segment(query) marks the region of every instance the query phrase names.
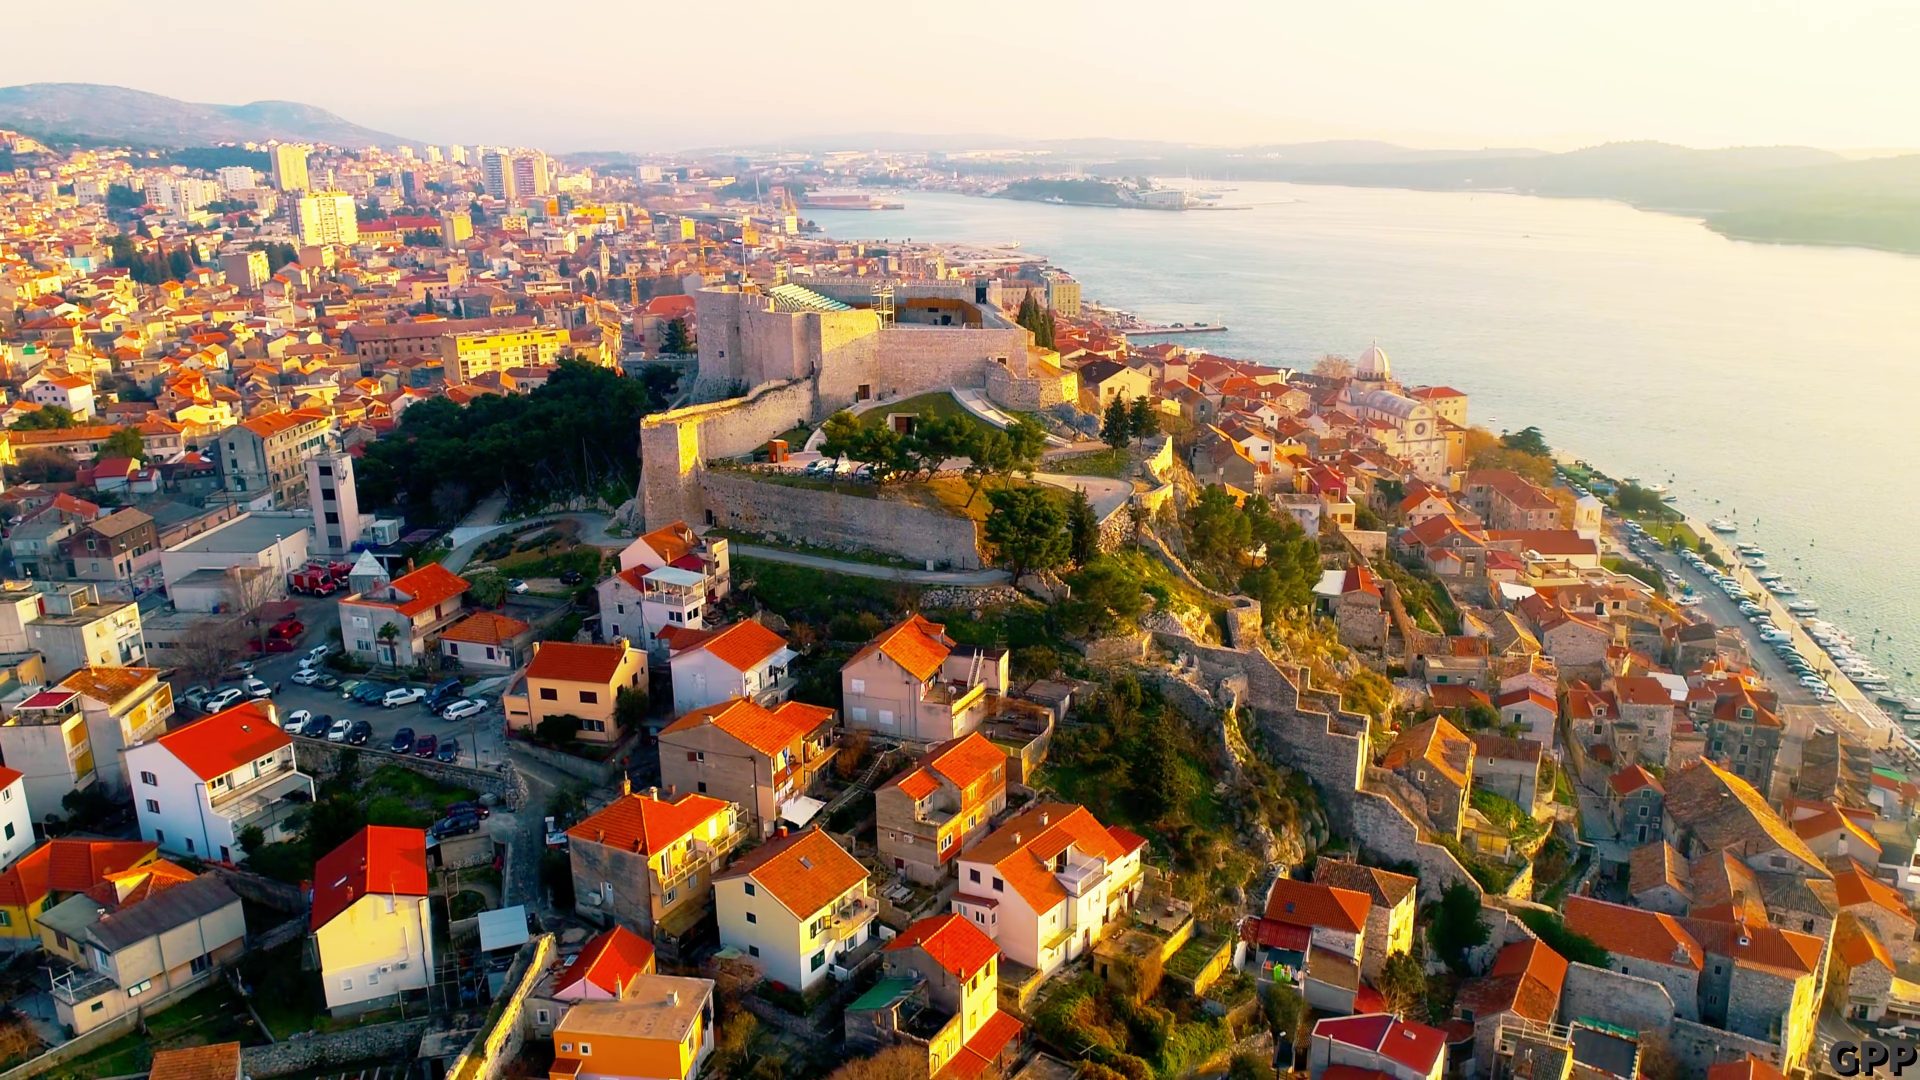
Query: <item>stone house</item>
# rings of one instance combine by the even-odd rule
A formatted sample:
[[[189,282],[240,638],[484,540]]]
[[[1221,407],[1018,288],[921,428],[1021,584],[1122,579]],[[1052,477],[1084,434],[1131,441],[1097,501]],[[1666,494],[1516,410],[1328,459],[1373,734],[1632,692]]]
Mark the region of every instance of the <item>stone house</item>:
[[[1530,816],[1536,815],[1539,797],[1539,787],[1543,750],[1541,745],[1529,739],[1510,738],[1490,732],[1476,732],[1471,737],[1474,749],[1473,787],[1497,794],[1515,803]]]
[[[1633,849],[1629,858],[1629,891],[1636,906],[1647,910],[1676,916],[1685,914],[1693,903],[1690,887],[1688,865],[1677,850],[1662,840],[1654,840]]]
[[[1828,1004],[1851,1020],[1877,1022],[1886,1015],[1896,971],[1896,963],[1872,929],[1849,913],[1843,914],[1835,927],[1827,983]]]
[[[1365,938],[1369,945],[1361,959],[1361,971],[1369,982],[1377,980],[1389,955],[1411,952],[1416,910],[1417,879],[1350,861],[1328,857],[1316,860],[1313,883],[1366,895],[1370,902],[1365,921]]]
[[[1663,815],[1664,791],[1658,779],[1640,765],[1634,764],[1610,776],[1607,782],[1614,796],[1609,802],[1609,811],[1617,838],[1631,844],[1644,844],[1664,836]]]
[[[600,926],[618,922],[661,947],[686,935],[712,910],[710,880],[725,864],[726,857],[747,834],[736,805],[716,798],[690,792],[670,801],[651,792],[625,795],[568,830],[568,852],[576,899],[575,914]]]
[[[1381,588],[1371,569],[1363,563],[1357,563],[1342,571],[1327,571],[1320,590],[1324,600],[1324,607],[1334,618],[1338,627],[1340,640],[1351,647],[1375,649],[1383,647],[1387,637],[1387,616]],[[1337,584],[1331,581],[1338,574]]]
[[[1427,814],[1436,828],[1458,838],[1469,799],[1474,765],[1473,743],[1446,718],[1436,716],[1403,730],[1389,747],[1382,761],[1382,767],[1408,781],[1425,797]]]
[[[1484,976],[1468,980],[1459,987],[1454,1004],[1456,1020],[1473,1027],[1474,1060],[1482,1070],[1490,1070],[1501,1029],[1505,1024],[1536,1029],[1553,1023],[1557,1015],[1569,963],[1545,943],[1531,937],[1506,944],[1497,954],[1492,969]]]

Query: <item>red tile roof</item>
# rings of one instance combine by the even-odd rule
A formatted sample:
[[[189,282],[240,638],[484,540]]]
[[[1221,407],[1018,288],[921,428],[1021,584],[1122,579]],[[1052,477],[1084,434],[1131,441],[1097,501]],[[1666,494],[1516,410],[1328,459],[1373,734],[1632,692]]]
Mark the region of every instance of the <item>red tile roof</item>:
[[[1357,934],[1363,931],[1373,902],[1366,894],[1352,890],[1285,878],[1277,878],[1267,897],[1265,913],[1267,919],[1281,923]]]
[[[1325,1039],[1377,1054],[1387,1060],[1425,1075],[1433,1071],[1445,1050],[1446,1036],[1441,1030],[1422,1024],[1403,1022],[1390,1015],[1382,1013],[1322,1019],[1313,1026],[1312,1039]]]
[[[1701,970],[1704,952],[1698,942],[1673,916],[1573,895],[1565,901],[1563,913],[1566,927],[1589,938],[1608,952],[1669,966]]]
[[[698,642],[694,647],[713,655],[740,672],[748,672],[787,646],[785,639],[756,621],[748,619],[733,624]]]
[[[601,844],[648,856],[656,855],[729,807],[729,803],[703,794],[689,793],[671,802],[647,795],[623,796],[566,831],[569,839]]]
[[[783,906],[804,921],[868,878],[869,872],[816,825],[811,829],[770,840],[734,864],[717,879],[749,877]]]
[[[148,1080],[231,1080],[241,1074],[242,1056],[240,1042],[221,1043],[155,1051],[149,1067]]]
[[[368,826],[316,862],[310,926],[317,930],[366,895],[421,896],[427,895],[426,834],[422,829],[381,826]]]
[[[776,709],[769,710],[749,699],[736,697],[723,702],[686,713],[661,730],[662,736],[687,732],[707,725],[717,728],[754,750],[771,757],[790,747],[793,742],[811,732],[832,717],[833,709],[790,701],[783,703]]]
[[[496,613],[483,611],[471,614],[446,629],[441,635],[442,640],[487,645],[502,645],[529,631],[532,627],[526,622]]]
[[[561,642],[542,642],[535,646],[536,651],[527,672],[529,678],[605,686],[612,681],[632,650],[624,644],[585,644]]]
[[[877,651],[891,660],[919,680],[929,679],[938,671],[952,650],[952,643],[945,635],[943,625],[931,621],[916,613],[884,631],[873,641],[856,653],[847,665],[857,663]]]
[[[1711,1066],[1706,1073],[1707,1080],[1786,1080],[1784,1073],[1774,1065],[1749,1054],[1743,1060],[1736,1062],[1725,1062]]]
[[[555,983],[556,990],[563,993],[582,981],[616,997],[636,976],[652,973],[655,969],[655,952],[650,942],[623,927],[616,926],[591,938],[579,955]]]
[[[470,583],[437,563],[430,563],[392,581],[389,586],[394,592],[410,598],[396,606],[400,613],[410,616],[429,610],[446,600],[464,593]]]
[[[965,981],[986,966],[999,952],[996,944],[963,915],[950,913],[921,919],[906,928],[885,946],[888,952],[918,946],[945,970]]]
[[[0,875],[0,905],[27,907],[54,892],[69,893],[84,892],[106,879],[107,875],[131,868],[155,858],[158,846],[153,842],[135,841],[57,838],[44,843],[19,858]]]
[[[1050,861],[1071,846],[1112,863],[1137,849],[1139,838],[1103,827],[1086,808],[1077,805],[1051,802],[1037,804],[1007,821],[961,858],[992,865],[1037,914],[1049,911],[1068,896],[1050,866]]]
[[[155,741],[203,780],[212,780],[291,744],[291,738],[283,733],[276,722],[272,706],[263,702],[249,701],[231,707],[158,737]]]
[[[1663,790],[1657,778],[1639,764],[1633,764],[1609,777],[1608,782],[1615,792],[1624,796],[1646,787],[1651,787],[1657,794]]]

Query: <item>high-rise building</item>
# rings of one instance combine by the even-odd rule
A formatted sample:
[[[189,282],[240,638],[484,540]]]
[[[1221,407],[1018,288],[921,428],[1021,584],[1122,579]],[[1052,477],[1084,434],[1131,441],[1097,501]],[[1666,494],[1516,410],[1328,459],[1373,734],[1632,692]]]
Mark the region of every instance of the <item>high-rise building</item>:
[[[540,196],[549,194],[551,189],[550,170],[548,159],[544,153],[533,151],[513,154],[512,163],[515,185],[518,194]]]
[[[486,193],[496,198],[510,201],[518,195],[514,165],[511,155],[500,151],[490,151],[481,158],[482,179]]]
[[[294,204],[294,228],[301,245],[339,244],[346,245],[357,243],[359,236],[356,205],[351,195],[336,190],[306,194]]]
[[[272,151],[271,158],[274,187],[287,192],[305,191],[309,189],[308,154],[306,146],[293,144],[277,144]]]
[[[429,163],[438,164],[444,161],[442,150],[438,145],[430,145],[425,148],[425,160]]]
[[[441,235],[443,245],[449,247],[459,244],[473,235],[471,213],[465,210],[442,211],[441,218]]]
[[[468,152],[464,146],[456,144],[449,146],[447,153],[448,159],[451,163],[465,165],[468,161]]]
[[[246,166],[226,166],[217,170],[216,175],[219,183],[228,193],[252,189],[258,186],[258,175],[254,169]]]
[[[221,258],[221,265],[229,283],[245,292],[253,292],[270,278],[270,263],[264,251],[240,251],[225,254]]]
[[[314,544],[330,554],[344,554],[350,551],[363,532],[364,523],[358,506],[352,457],[344,453],[323,453],[307,460],[308,495],[314,522]]]

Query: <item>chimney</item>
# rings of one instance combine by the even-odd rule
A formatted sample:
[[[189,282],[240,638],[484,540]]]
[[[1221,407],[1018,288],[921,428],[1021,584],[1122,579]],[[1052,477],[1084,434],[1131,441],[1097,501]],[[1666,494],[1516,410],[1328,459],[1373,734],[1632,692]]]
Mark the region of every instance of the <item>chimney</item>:
[[[679,1002],[679,994],[678,990],[670,990],[668,994],[668,1002],[669,1006],[678,1006]]]
[[[632,793],[631,776],[623,772],[621,783],[621,793],[622,797],[630,796]]]
[[[645,796],[650,799],[657,799],[658,797],[659,789],[655,786],[651,786],[646,789]]]
[[[777,827],[775,836],[778,838],[785,838],[788,834],[788,829],[786,825],[782,824]]]
[[[1016,847],[1023,842],[1023,837],[1021,833],[1016,831],[1013,835],[1013,841]]]
[[[1048,811],[1043,810],[1039,817],[1040,824],[1045,827],[1049,824],[1050,814]]]

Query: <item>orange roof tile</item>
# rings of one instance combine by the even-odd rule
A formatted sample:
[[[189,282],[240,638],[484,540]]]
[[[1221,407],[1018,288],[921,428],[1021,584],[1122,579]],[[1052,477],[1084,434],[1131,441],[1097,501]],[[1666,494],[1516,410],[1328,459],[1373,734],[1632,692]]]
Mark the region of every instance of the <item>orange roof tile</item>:
[[[430,563],[391,581],[388,588],[409,598],[396,606],[400,613],[410,616],[429,610],[446,600],[465,592],[470,583],[437,563]]]
[[[275,720],[271,706],[262,702],[249,701],[231,707],[160,736],[155,740],[203,780],[211,780],[291,744],[291,738],[282,732]]]
[[[314,870],[314,884],[310,925],[315,931],[352,906],[359,899],[367,895],[426,896],[428,887],[425,830],[385,826],[368,826],[316,862]]]
[[[790,701],[771,711],[747,698],[736,698],[686,713],[661,730],[662,736],[686,732],[705,726],[718,728],[748,747],[768,756],[777,754],[833,716],[832,709]]]
[[[695,647],[715,656],[739,671],[748,672],[787,646],[787,642],[780,635],[751,619],[746,619],[729,626],[698,643]]]
[[[502,645],[532,629],[526,622],[493,612],[480,611],[472,613],[446,629],[441,635],[442,640],[485,645]]]
[[[560,642],[539,642],[527,673],[529,678],[591,684],[603,686],[612,681],[631,649],[623,644],[587,644]]]
[[[1750,1054],[1739,1062],[1725,1062],[1711,1066],[1706,1073],[1707,1080],[1786,1080],[1785,1075],[1779,1068]]]
[[[1444,717],[1435,716],[1401,732],[1388,749],[1382,763],[1388,770],[1399,770],[1418,760],[1429,764],[1457,786],[1465,788],[1469,782],[1467,770],[1473,753],[1472,742]]]
[[[241,1073],[241,1045],[237,1042],[222,1043],[155,1051],[149,1067],[148,1080],[232,1080]]]
[[[1071,846],[1112,862],[1133,851],[1133,845],[1100,824],[1086,808],[1071,804],[1049,802],[1036,804],[1007,821],[961,858],[992,865],[1036,913],[1048,911],[1067,896],[1049,865],[1051,859]]]
[[[963,981],[969,979],[988,964],[999,952],[996,944],[963,915],[948,913],[922,919],[905,928],[886,947],[887,951],[897,951],[917,946],[924,950],[937,964]]]
[[[25,774],[15,769],[0,765],[0,789],[5,789],[24,779]]]
[[[153,842],[57,838],[46,842],[26,853],[0,874],[0,905],[27,907],[54,892],[73,893],[82,892],[100,883],[110,874],[139,865],[156,857],[157,845]]]
[[[857,653],[848,663],[857,663],[876,651],[886,656],[916,678],[923,681],[932,677],[940,668],[952,650],[952,643],[944,633],[944,627],[916,613],[889,628]]]
[[[1879,879],[1856,860],[1847,859],[1833,877],[1837,900],[1843,909],[1865,904],[1875,905],[1910,922],[1914,921],[1914,916],[1899,891]]]
[[[1268,895],[1265,912],[1268,919],[1296,926],[1321,927],[1348,933],[1358,933],[1363,930],[1372,905],[1371,899],[1364,893],[1317,883],[1278,877],[1273,884]]]
[[[816,825],[811,829],[775,838],[736,862],[719,879],[749,877],[786,909],[804,921],[868,878],[868,871]]]
[[[1702,968],[1703,952],[1698,942],[1673,916],[1573,895],[1565,901],[1563,913],[1567,928],[1588,937],[1607,951],[1664,965],[1690,968],[1696,971]]]
[[[113,704],[137,690],[149,680],[159,677],[160,669],[135,667],[90,667],[79,668],[60,682],[60,687],[72,690],[109,705]]]
[[[977,731],[933,747],[922,760],[924,764],[963,791],[970,785],[990,776],[994,769],[1004,767],[1007,755],[982,734]]]
[[[556,990],[563,993],[581,981],[615,996],[636,976],[653,973],[655,969],[655,953],[651,942],[622,927],[616,926],[591,938],[575,960],[554,983]]]
[[[569,829],[566,833],[571,840],[600,844],[648,856],[661,852],[728,808],[730,804],[706,795],[689,793],[672,802],[643,794],[624,796]]]

